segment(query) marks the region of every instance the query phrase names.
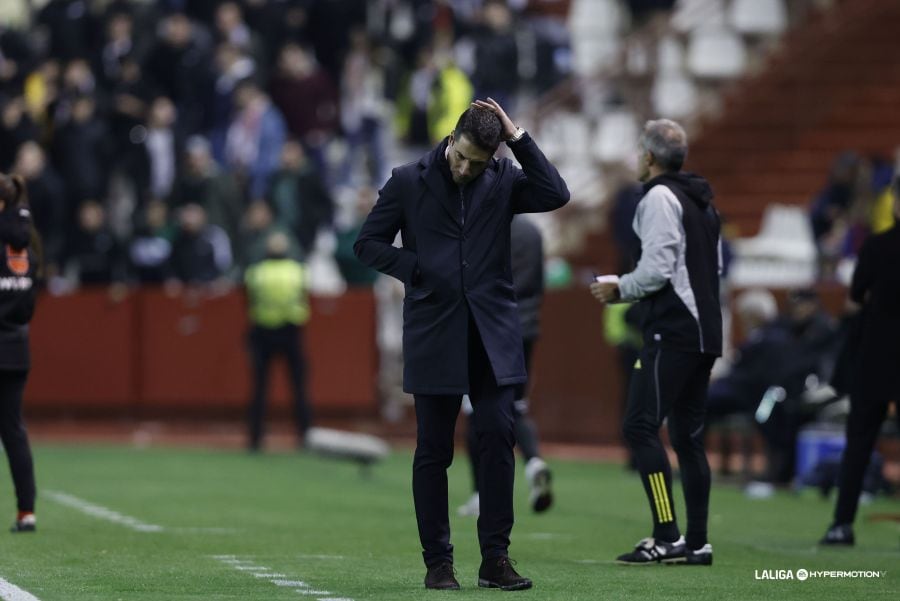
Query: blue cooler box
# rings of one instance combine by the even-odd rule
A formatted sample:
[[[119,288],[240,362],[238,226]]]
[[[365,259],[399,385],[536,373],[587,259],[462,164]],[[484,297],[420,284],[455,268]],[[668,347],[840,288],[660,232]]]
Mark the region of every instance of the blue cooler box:
[[[843,428],[833,429],[817,427],[804,430],[799,433],[797,443],[795,482],[803,482],[805,478],[820,462],[828,460],[839,461],[846,444],[846,438]]]

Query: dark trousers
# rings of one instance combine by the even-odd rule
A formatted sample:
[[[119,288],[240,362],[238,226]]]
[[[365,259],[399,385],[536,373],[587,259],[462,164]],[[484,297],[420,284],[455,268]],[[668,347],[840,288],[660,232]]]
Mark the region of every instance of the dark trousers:
[[[262,442],[269,381],[269,370],[273,359],[281,355],[286,360],[293,391],[293,406],[298,436],[302,438],[311,425],[311,416],[306,389],[306,361],[302,345],[303,327],[288,325],[278,328],[253,327],[249,336],[249,344],[254,378],[253,391],[249,412],[249,448],[258,450]]]
[[[537,428],[528,411],[529,407],[528,394],[531,369],[531,359],[536,339],[532,338],[523,339],[523,348],[526,371],[529,375],[529,381],[514,386],[514,437],[520,452],[526,462],[535,457],[540,457]],[[467,448],[471,464],[473,482],[473,491],[478,492],[479,453],[476,433],[471,421],[467,433]]]
[[[481,510],[477,526],[482,557],[488,559],[506,555],[513,522],[514,443],[513,426],[514,386],[498,386],[476,327],[470,322],[468,356],[469,394],[474,410],[470,423],[475,432],[479,457],[478,480],[481,497]],[[413,493],[419,533],[425,564],[430,567],[445,561],[453,561],[453,547],[450,541],[447,471],[453,460],[455,426],[461,403],[461,395],[434,395],[416,394],[417,442],[413,466]]]
[[[22,512],[34,512],[36,490],[33,463],[28,437],[22,414],[22,398],[28,374],[28,370],[0,370],[0,438],[6,453],[15,489],[18,510]]]
[[[623,434],[632,452],[648,498],[654,520],[654,538],[671,542],[679,537],[672,494],[672,475],[668,458],[659,436],[659,429],[667,416],[670,439],[679,461],[687,510],[687,545],[695,550],[706,544],[710,483],[710,472],[703,442],[703,431],[708,384],[714,356],[652,347],[645,347],[640,353],[640,367],[633,370],[623,427]]]
[[[862,490],[864,478],[883,422],[886,416],[890,400],[854,393],[851,397],[851,409],[846,426],[846,434],[847,440],[841,464],[838,483],[839,491],[834,517],[834,524],[853,524],[857,512],[859,497]],[[898,425],[900,425],[900,414],[898,414]],[[900,410],[900,404],[896,408]]]

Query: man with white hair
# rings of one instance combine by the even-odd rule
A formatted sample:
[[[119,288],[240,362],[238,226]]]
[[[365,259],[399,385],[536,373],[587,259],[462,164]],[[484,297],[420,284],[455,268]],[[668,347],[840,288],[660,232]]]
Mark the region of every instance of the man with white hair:
[[[703,442],[703,433],[708,382],[713,363],[722,350],[722,317],[719,303],[720,243],[720,219],[712,203],[713,192],[704,178],[680,171],[689,149],[683,127],[670,120],[648,121],[640,140],[638,173],[645,194],[637,206],[633,227],[641,242],[640,255],[635,270],[618,278],[599,278],[590,291],[601,302],[637,302],[641,317],[644,345],[632,376],[623,427],[624,436],[631,449],[650,504],[654,527],[652,536],[641,540],[633,551],[617,557],[620,564],[630,565],[665,563],[712,564],[712,549],[707,540],[710,473]],[[676,523],[671,488],[671,467],[658,430],[667,417],[671,442],[679,460],[687,509],[687,536],[682,536]]]

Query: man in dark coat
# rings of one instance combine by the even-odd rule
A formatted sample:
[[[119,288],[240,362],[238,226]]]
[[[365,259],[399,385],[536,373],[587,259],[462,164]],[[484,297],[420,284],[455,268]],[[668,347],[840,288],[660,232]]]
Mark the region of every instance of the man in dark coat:
[[[819,543],[825,545],[853,545],[855,541],[852,525],[855,519],[864,477],[882,424],[892,400],[900,424],[900,379],[897,368],[900,364],[900,271],[896,268],[900,260],[900,224],[865,241],[861,249],[849,292],[852,307],[860,312],[860,329],[850,391],[851,409],[846,426],[847,445],[843,455],[839,477],[839,492],[832,524]],[[894,181],[894,214],[896,223],[900,223],[900,177]]]
[[[453,548],[450,542],[446,471],[452,461],[454,430],[462,395],[468,392],[474,408],[472,423],[477,435],[480,457],[481,514],[477,524],[483,561],[479,573],[479,586],[513,590],[531,588],[531,581],[516,574],[507,556],[512,525],[514,464],[513,405],[516,385],[526,381],[522,337],[512,279],[510,252],[510,223],[515,213],[549,211],[563,206],[570,197],[565,183],[525,131],[516,127],[500,106],[491,99],[475,102],[460,118],[453,133],[422,159],[395,169],[360,232],[354,250],[362,262],[404,282],[404,390],[415,395],[417,443],[413,469],[414,500],[427,574],[426,588],[459,588],[453,572]],[[522,168],[493,155],[501,141],[506,141]],[[391,246],[398,231],[402,234],[402,248]]]

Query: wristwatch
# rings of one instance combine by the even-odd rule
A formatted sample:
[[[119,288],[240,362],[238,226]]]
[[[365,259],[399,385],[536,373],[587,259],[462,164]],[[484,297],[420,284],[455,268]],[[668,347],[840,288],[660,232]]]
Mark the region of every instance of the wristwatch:
[[[507,141],[507,143],[513,143],[517,142],[525,135],[526,131],[522,127],[518,127],[515,132]]]

